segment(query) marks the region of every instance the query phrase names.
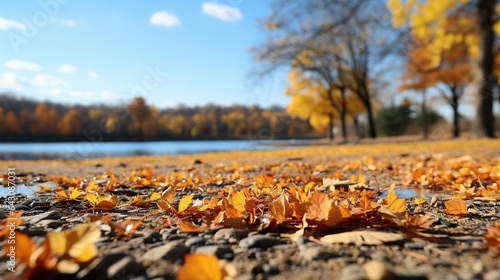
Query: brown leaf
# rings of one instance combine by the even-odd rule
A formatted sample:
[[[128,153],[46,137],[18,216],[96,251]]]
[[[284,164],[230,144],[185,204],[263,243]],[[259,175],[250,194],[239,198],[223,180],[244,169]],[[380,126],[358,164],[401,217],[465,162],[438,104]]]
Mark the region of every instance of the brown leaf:
[[[469,215],[466,205],[464,201],[460,199],[461,200],[456,200],[446,201],[445,204],[446,209],[443,210],[444,213],[452,215],[461,216]]]
[[[500,223],[499,221],[496,225],[496,227],[486,227],[486,229],[488,232],[488,234],[482,236],[486,240],[488,248],[489,247],[493,247],[500,248]]]

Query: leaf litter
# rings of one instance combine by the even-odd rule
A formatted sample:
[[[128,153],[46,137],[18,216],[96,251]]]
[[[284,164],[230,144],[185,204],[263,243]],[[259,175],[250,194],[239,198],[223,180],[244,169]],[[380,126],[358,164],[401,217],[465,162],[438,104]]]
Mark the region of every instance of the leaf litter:
[[[189,167],[182,171],[174,171],[168,174],[156,174],[152,168],[140,168],[122,176],[108,171],[88,181],[84,178],[60,176],[44,178],[48,181],[56,181],[59,187],[43,191],[54,194],[53,202],[57,205],[72,201],[77,203],[80,213],[92,213],[87,222],[70,229],[58,231],[49,231],[42,243],[21,232],[17,232],[21,249],[19,260],[27,265],[22,275],[26,279],[32,279],[46,272],[72,275],[99,257],[95,244],[101,235],[100,225],[108,224],[111,229],[108,235],[115,238],[129,240],[139,231],[173,228],[191,235],[222,228],[232,228],[263,232],[275,232],[295,243],[302,236],[325,246],[333,246],[337,244],[372,245],[389,244],[415,238],[436,242],[444,238],[434,230],[436,220],[426,213],[432,209],[445,216],[466,217],[470,214],[463,199],[495,201],[500,200],[499,188],[500,180],[498,162],[491,165],[458,159],[437,158],[422,162],[410,157],[398,159],[398,164],[390,163],[383,159],[376,161],[369,157],[326,165],[321,164],[287,163],[260,166],[249,164],[216,165],[201,169]],[[422,187],[447,189],[455,191],[453,199],[446,201],[438,207],[440,200],[433,196],[431,203],[424,197],[400,198],[396,191],[396,185],[373,187],[364,174],[341,175],[347,173],[383,170],[389,166],[391,174],[401,176],[403,184],[410,185],[418,184]],[[178,279],[184,279],[196,271],[210,271],[215,278],[231,277],[222,267],[218,258],[212,255],[186,254],[184,265],[178,271]],[[488,248],[499,248],[500,226],[495,227],[485,227],[484,239]],[[151,195],[135,195],[131,200],[121,194],[128,189],[149,191]],[[143,215],[135,219],[125,218],[120,213],[125,207]],[[9,231],[4,219],[0,228],[0,237],[5,238]],[[22,226],[22,212],[16,212],[16,227]],[[381,197],[382,190],[387,190],[387,197]],[[413,252],[406,255],[416,256],[420,255]],[[141,225],[148,220],[147,226]]]

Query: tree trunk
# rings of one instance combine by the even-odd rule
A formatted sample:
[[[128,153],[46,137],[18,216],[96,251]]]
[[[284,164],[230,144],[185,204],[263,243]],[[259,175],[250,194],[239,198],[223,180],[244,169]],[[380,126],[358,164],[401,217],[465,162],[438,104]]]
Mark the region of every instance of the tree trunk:
[[[330,115],[329,117],[329,121],[327,131],[327,135],[328,139],[332,140],[334,139],[333,128],[333,115]]]
[[[423,133],[423,137],[424,139],[428,139],[429,130],[429,126],[427,114],[426,101],[426,90],[424,89],[422,93],[422,117]]]
[[[489,81],[489,78],[492,73],[494,57],[493,56],[493,41],[494,37],[493,26],[493,19],[492,19],[495,8],[496,0],[478,0],[477,4],[479,32],[479,52],[477,68],[475,72],[476,77],[476,116],[474,133],[476,137],[494,137],[493,97],[492,87]]]
[[[460,118],[458,110],[459,98],[458,92],[456,87],[452,87],[452,100],[453,118],[453,136],[454,138],[458,138],[460,134],[460,123],[459,125]]]
[[[369,134],[370,138],[376,138],[376,131],[375,127],[374,118],[372,110],[371,101],[369,97],[365,100],[364,104],[367,112],[368,121],[369,129]]]
[[[342,103],[342,108],[340,113],[342,130],[342,134],[343,140],[346,140],[347,136],[346,121],[346,104],[345,89],[341,89]]]

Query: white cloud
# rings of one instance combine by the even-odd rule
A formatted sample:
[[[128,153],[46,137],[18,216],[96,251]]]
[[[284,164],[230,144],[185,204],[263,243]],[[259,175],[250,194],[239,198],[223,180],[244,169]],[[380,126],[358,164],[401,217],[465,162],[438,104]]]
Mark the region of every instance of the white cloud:
[[[53,17],[55,18],[51,18],[51,22],[54,23],[60,24],[63,25],[72,27],[77,25],[75,20],[67,19],[61,19],[57,18]]]
[[[72,90],[70,91],[69,92],[69,96],[72,97],[79,98],[86,97],[90,97],[95,95],[96,93],[95,91],[89,90],[80,91],[76,90]]]
[[[55,87],[57,88],[53,88],[48,91],[51,95],[60,95],[62,93],[66,91],[67,90],[61,87]]]
[[[90,71],[88,73],[88,77],[91,78],[98,78],[99,76],[96,72]]]
[[[77,71],[77,68],[75,66],[68,64],[64,64],[60,66],[59,66],[58,70],[60,71],[58,72],[65,73],[72,73]]]
[[[153,25],[157,25],[167,27],[171,27],[180,25],[180,21],[177,16],[170,14],[165,11],[161,11],[153,14],[149,22]]]
[[[63,86],[63,87],[68,85],[66,82],[58,78],[45,74],[39,74],[35,76],[33,83],[34,86],[41,87],[59,87]]]
[[[22,23],[14,20],[10,20],[0,17],[0,29],[5,30],[11,28],[16,28],[21,30],[25,30],[26,28],[26,26]]]
[[[214,2],[204,2],[202,5],[202,12],[207,15],[217,18],[223,21],[234,22],[238,21],[243,19],[243,16],[241,12],[238,8],[227,5],[221,4]]]
[[[102,90],[104,91],[101,91],[100,95],[102,99],[107,100],[116,100],[120,98],[120,96],[116,94],[110,92],[106,90]]]
[[[40,71],[40,66],[37,64],[30,62],[19,60],[9,60],[4,63],[4,66],[7,68],[17,70]]]
[[[17,74],[7,72],[3,74],[0,78],[0,88],[4,90],[19,90],[23,89],[25,85],[30,85],[30,81],[27,79],[21,76],[15,75]]]
[[[3,74],[0,78],[0,88],[10,90],[22,90],[25,86],[40,88],[40,90],[44,90],[44,88],[50,88],[49,90],[52,94],[56,94],[58,91],[61,92],[61,90],[57,90],[54,88],[63,88],[68,86],[68,83],[62,80],[52,76],[45,74],[38,74],[32,79],[28,79],[24,77],[16,75],[17,74],[7,72]]]

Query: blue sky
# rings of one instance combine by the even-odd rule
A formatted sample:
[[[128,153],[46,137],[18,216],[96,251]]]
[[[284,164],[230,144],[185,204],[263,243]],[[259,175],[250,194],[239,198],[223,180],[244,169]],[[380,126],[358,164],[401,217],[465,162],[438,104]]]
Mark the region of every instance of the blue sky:
[[[123,103],[142,93],[150,103],[162,108],[182,103],[189,105],[202,105],[208,103],[228,105],[234,104],[285,105],[290,101],[282,93],[286,83],[284,75],[263,87],[250,87],[246,76],[255,64],[248,49],[264,41],[266,35],[256,27],[256,20],[264,18],[270,13],[268,1],[231,0],[217,1],[99,1],[44,0],[39,1],[3,1],[0,13],[0,92],[10,91],[16,94],[40,100],[68,103]],[[150,72],[161,72],[154,75]]]

